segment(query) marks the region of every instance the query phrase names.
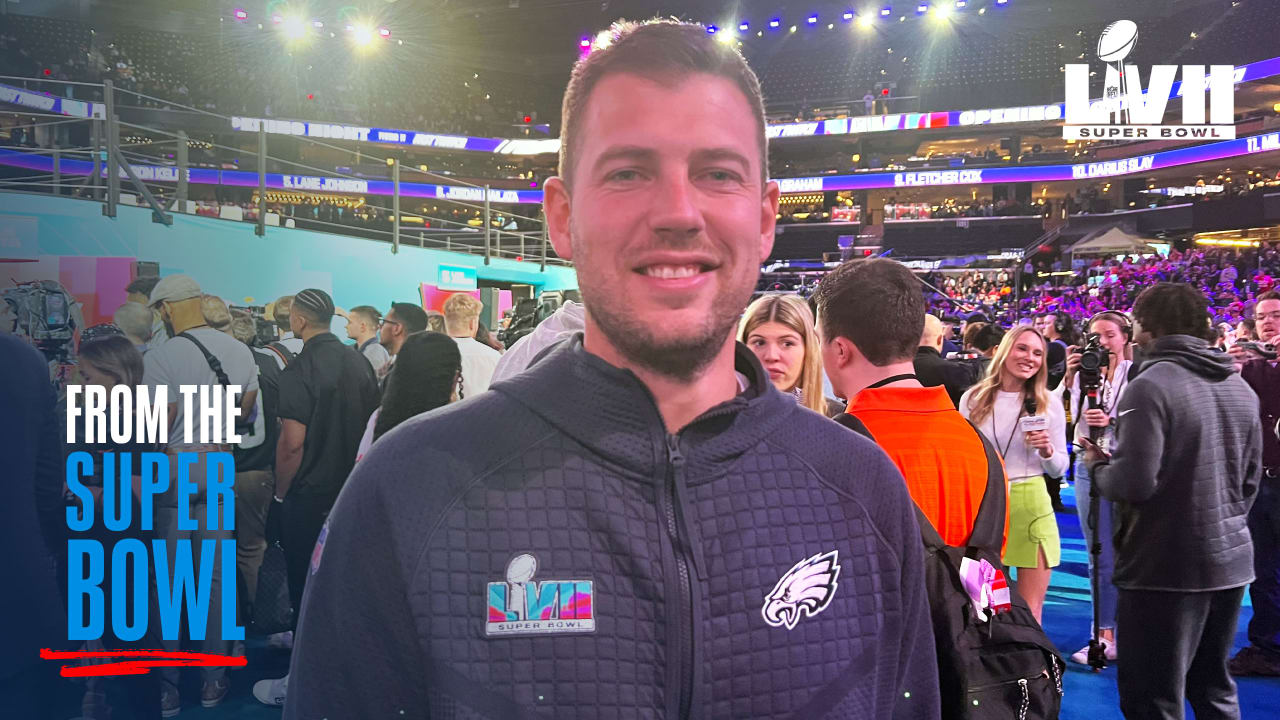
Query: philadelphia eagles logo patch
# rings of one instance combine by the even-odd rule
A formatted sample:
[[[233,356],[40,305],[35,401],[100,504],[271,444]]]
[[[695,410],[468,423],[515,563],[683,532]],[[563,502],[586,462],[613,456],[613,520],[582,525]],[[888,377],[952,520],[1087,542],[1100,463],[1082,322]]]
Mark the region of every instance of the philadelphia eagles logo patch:
[[[837,588],[837,579],[840,569],[837,549],[826,553],[817,554],[797,563],[780,579],[766,599],[761,611],[764,621],[772,626],[793,629],[802,616],[812,617],[823,611],[829,604]]]

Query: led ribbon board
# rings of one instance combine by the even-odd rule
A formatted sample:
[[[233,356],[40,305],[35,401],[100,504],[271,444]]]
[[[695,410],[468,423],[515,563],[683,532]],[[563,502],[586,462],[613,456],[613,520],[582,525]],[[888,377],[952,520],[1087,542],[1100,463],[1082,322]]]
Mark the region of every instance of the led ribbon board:
[[[39,92],[30,91],[0,83],[0,102],[17,105],[49,113],[88,119],[106,117],[103,104],[80,101]]]
[[[1072,164],[927,171],[862,173],[851,175],[778,179],[782,193],[1030,182],[1057,182],[1121,176],[1280,150],[1280,131],[1266,134],[1106,161]],[[297,175],[266,174],[267,188],[390,196],[393,190],[392,181]],[[482,203],[485,196],[484,188],[401,182],[401,196]],[[196,168],[190,170],[189,183],[257,188],[257,173]],[[51,157],[0,148],[0,164],[52,173],[53,161]],[[540,190],[509,190],[489,189],[490,202],[525,204],[543,202]],[[171,183],[177,181],[177,168],[170,166],[134,165],[134,169],[142,180]],[[59,171],[67,175],[88,175],[93,171],[90,161],[63,159]]]
[[[896,114],[839,118],[818,121],[767,125],[766,136],[771,139],[872,133],[953,127],[968,127],[1020,123],[1060,121],[1064,117],[1065,103],[1020,107]],[[520,155],[532,155],[558,152],[559,140],[555,138],[505,139],[436,134],[404,130],[373,128],[327,123],[232,117],[232,130],[257,132],[260,123],[266,123],[267,133],[319,138]],[[1236,67],[1234,83],[1250,82],[1280,74],[1280,57]],[[1169,97],[1181,96],[1181,82],[1174,82]]]

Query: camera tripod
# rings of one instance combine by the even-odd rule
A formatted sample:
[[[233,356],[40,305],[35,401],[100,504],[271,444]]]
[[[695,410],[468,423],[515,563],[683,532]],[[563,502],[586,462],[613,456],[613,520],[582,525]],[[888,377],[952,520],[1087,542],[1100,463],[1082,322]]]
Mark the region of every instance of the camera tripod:
[[[1098,532],[1098,517],[1100,509],[1100,498],[1096,490],[1096,481],[1091,478],[1088,496],[1088,526],[1091,537],[1089,545],[1089,571],[1091,595],[1092,621],[1092,632],[1087,651],[1087,663],[1094,672],[1099,672],[1107,666],[1106,643],[1101,639],[1099,599],[1100,591],[1099,564],[1103,541]],[[1083,388],[1089,409],[1101,409],[1098,397],[1098,386]],[[1096,446],[1101,438],[1103,428],[1090,426],[1089,431],[1090,441]]]

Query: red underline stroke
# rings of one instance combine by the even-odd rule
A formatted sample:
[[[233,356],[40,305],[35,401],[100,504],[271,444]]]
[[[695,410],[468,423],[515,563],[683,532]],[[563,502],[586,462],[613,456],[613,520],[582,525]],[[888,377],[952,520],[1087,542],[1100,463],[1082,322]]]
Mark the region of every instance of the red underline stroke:
[[[87,665],[63,665],[59,671],[62,677],[95,677],[148,674],[152,668],[165,667],[245,667],[248,660],[244,657],[202,653],[154,650],[99,651],[55,651],[45,648],[40,651],[41,658],[48,660],[97,660],[119,658],[119,661]]]

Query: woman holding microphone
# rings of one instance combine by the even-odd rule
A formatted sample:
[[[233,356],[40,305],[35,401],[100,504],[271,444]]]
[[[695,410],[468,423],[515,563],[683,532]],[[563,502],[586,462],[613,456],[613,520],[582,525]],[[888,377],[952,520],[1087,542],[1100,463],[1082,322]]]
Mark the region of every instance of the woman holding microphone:
[[[1075,421],[1074,443],[1096,436],[1096,443],[1109,453],[1115,434],[1116,410],[1126,386],[1131,363],[1127,356],[1130,328],[1129,320],[1119,313],[1109,311],[1096,314],[1087,325],[1088,334],[1097,336],[1099,347],[1108,351],[1108,365],[1099,367],[1098,384],[1092,403],[1082,389],[1080,368],[1082,354],[1079,348],[1072,348],[1067,360],[1064,385],[1070,389],[1071,416]],[[1112,582],[1114,555],[1110,503],[1104,500],[1099,503],[1096,524],[1091,523],[1089,495],[1092,483],[1082,452],[1077,458],[1074,468],[1074,489],[1076,506],[1087,548],[1093,545],[1095,534],[1102,539],[1101,550],[1096,563],[1092,554],[1088,554],[1090,570],[1098,575],[1098,594],[1092,601],[1097,603],[1098,637],[1105,645],[1105,656],[1108,661],[1116,661],[1115,623],[1118,592]],[[1070,657],[1073,662],[1087,665],[1089,649],[1087,645]]]
[[[1009,531],[1003,561],[1006,566],[1016,568],[1016,588],[1039,623],[1053,567],[1060,563],[1060,537],[1044,476],[1060,477],[1068,467],[1064,407],[1047,390],[1046,341],[1031,325],[1014,326],[1003,338],[984,378],[962,396],[959,410],[987,437],[1002,455],[1009,484]]]

